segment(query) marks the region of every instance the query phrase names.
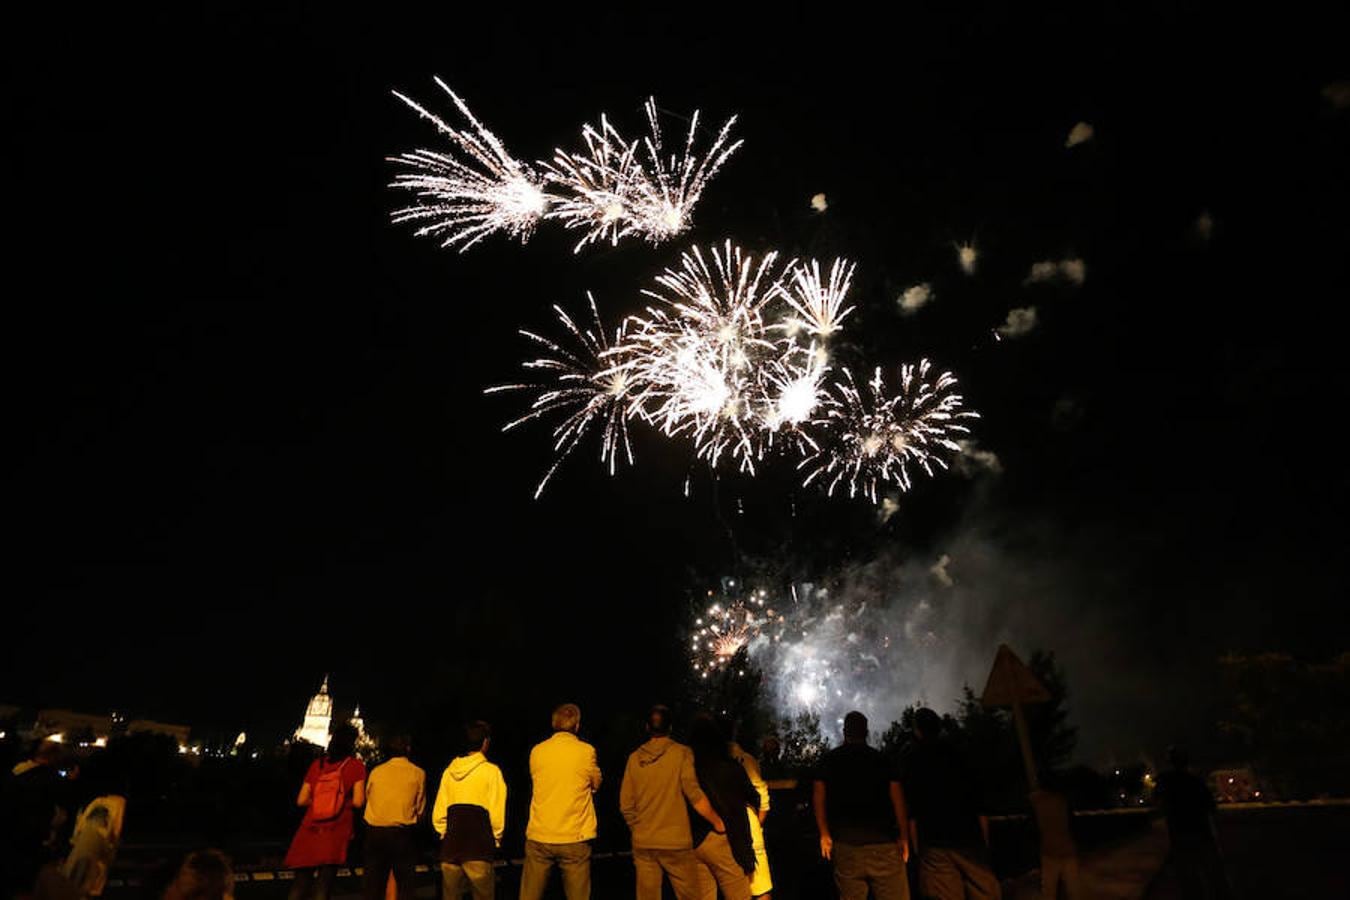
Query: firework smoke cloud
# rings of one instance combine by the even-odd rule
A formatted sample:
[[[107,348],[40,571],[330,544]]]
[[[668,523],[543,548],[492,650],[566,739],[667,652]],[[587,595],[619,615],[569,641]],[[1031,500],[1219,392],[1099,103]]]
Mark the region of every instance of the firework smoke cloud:
[[[970,276],[974,275],[978,258],[978,253],[976,248],[973,243],[956,244],[956,249],[959,266],[966,275]]]
[[[1350,109],[1350,81],[1337,81],[1325,85],[1321,91],[1321,96],[1336,110]]]
[[[1037,324],[1037,312],[1035,306],[1020,308],[1014,308],[1008,312],[1006,320],[997,330],[998,334],[1004,338],[1015,339],[1025,336],[1034,330]]]
[[[1086,276],[1086,265],[1081,258],[1067,258],[1059,260],[1047,260],[1034,263],[1024,281],[1024,285],[1056,283],[1080,286],[1084,283]]]
[[[1003,471],[1003,463],[996,453],[979,447],[975,440],[963,440],[958,442],[960,449],[960,455],[956,460],[957,467],[961,472],[969,477],[981,472],[986,472],[992,475],[1001,475]]]
[[[902,315],[913,315],[929,303],[935,297],[929,283],[920,283],[906,289],[900,296],[898,303]]]
[[[951,557],[944,553],[939,558],[929,569],[929,573],[938,585],[949,588],[954,586],[954,582],[947,570],[948,565],[951,563]]]
[[[1093,139],[1095,131],[1092,125],[1084,121],[1080,121],[1073,126],[1066,139],[1065,144],[1066,149],[1076,147]]]

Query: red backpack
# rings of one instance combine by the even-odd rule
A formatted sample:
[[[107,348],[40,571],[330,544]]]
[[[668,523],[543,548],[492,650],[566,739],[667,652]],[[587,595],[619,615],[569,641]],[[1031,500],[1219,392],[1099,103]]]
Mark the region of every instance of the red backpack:
[[[320,761],[320,771],[313,787],[311,805],[311,819],[320,821],[334,819],[341,814],[345,806],[347,790],[343,778],[344,768],[349,759],[344,759],[342,763],[332,768],[325,769],[323,761]]]

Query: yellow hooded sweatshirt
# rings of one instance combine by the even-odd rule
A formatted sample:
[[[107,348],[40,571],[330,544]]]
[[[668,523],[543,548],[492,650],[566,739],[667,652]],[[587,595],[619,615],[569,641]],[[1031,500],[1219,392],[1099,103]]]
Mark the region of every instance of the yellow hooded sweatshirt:
[[[500,768],[487,760],[481,751],[454,758],[445,770],[441,779],[433,809],[432,822],[437,833],[443,837],[447,828],[447,809],[455,803],[481,806],[487,811],[496,844],[500,846],[504,829],[505,807],[507,790]]]

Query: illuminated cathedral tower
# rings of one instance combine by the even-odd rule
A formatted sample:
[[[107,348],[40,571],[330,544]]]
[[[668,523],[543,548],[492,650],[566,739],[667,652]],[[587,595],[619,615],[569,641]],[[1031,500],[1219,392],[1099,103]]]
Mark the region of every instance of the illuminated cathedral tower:
[[[375,758],[378,743],[365,730],[364,723],[358,703],[349,722],[357,729],[357,741],[355,747],[358,756],[364,760],[371,760]]]
[[[305,741],[324,748],[328,745],[332,711],[332,699],[328,692],[328,678],[326,674],[318,693],[313,696],[309,702],[303,722],[293,735],[296,741]]]

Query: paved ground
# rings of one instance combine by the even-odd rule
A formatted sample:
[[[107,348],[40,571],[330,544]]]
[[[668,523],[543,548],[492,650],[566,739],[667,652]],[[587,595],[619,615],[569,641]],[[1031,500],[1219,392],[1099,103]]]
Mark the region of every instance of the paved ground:
[[[1219,833],[1222,851],[1235,898],[1241,900],[1343,900],[1350,897],[1350,805],[1282,807],[1271,805],[1225,809],[1219,817]],[[1175,900],[1182,896],[1169,866],[1161,874],[1147,900]]]
[[[1219,816],[1219,836],[1234,900],[1342,900],[1350,897],[1350,805],[1313,805],[1283,806],[1271,804],[1224,808]],[[1148,834],[1101,849],[1083,859],[1084,895],[1097,900],[1181,900],[1182,893],[1167,859],[1167,837],[1161,821]],[[1040,897],[1038,872],[1014,880],[1007,892],[1008,900],[1029,900]]]
[[[1224,808],[1220,815],[1220,837],[1235,900],[1350,900],[1350,803],[1283,806],[1274,804]],[[1095,900],[1179,900],[1181,894],[1167,861],[1167,840],[1164,826],[1157,822],[1147,833],[1112,843],[1085,855],[1082,864],[1085,897]],[[593,869],[595,900],[615,900],[632,897],[632,867],[626,858],[599,859]],[[290,884],[280,879],[264,882],[257,877],[235,887],[240,900],[282,900]],[[779,893],[811,900],[831,894],[827,872],[809,870],[812,876],[794,886],[783,884]],[[1005,896],[1010,900],[1040,898],[1039,872],[1011,880]],[[436,873],[429,870],[418,877],[417,898],[430,900],[438,895]],[[357,900],[360,880],[349,876],[338,879],[334,900]],[[509,898],[516,896],[518,871],[503,868],[497,896]],[[143,894],[138,889],[118,884],[108,891],[109,900],[126,900]],[[548,897],[562,898],[555,878]]]
[[[1156,823],[1146,834],[1102,848],[1085,855],[1081,861],[1082,884],[1084,896],[1096,900],[1138,900],[1144,896],[1155,876],[1163,865],[1167,851],[1167,838],[1165,828],[1161,823]],[[1007,900],[1030,900],[1041,897],[1039,871],[1012,881],[1006,893]]]

